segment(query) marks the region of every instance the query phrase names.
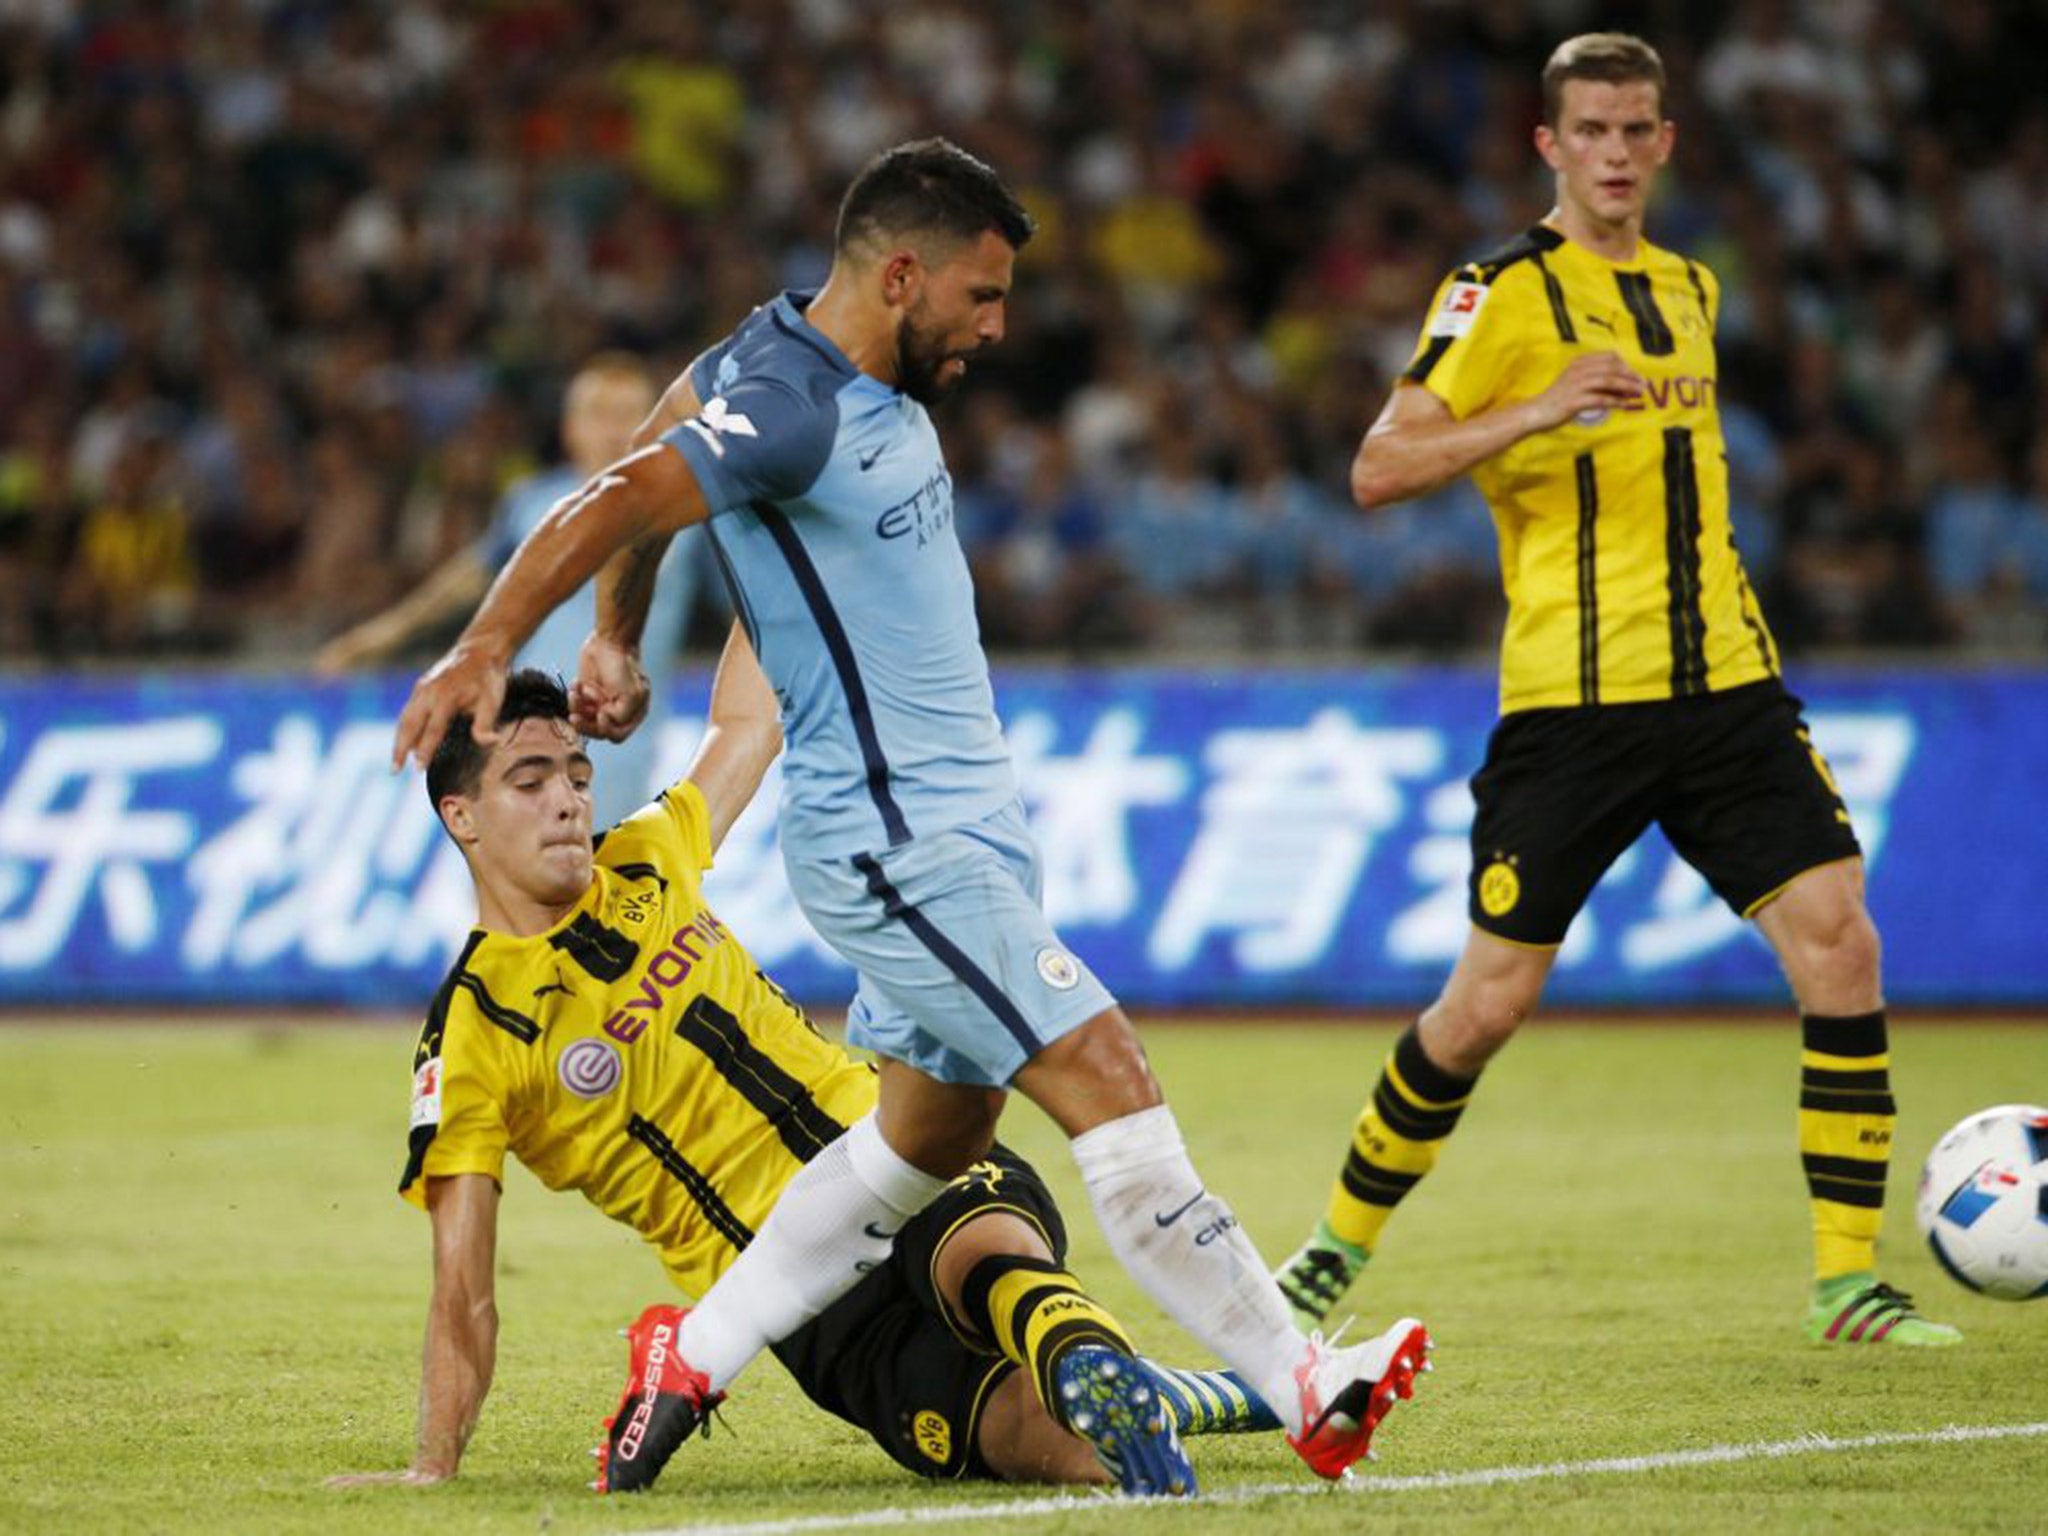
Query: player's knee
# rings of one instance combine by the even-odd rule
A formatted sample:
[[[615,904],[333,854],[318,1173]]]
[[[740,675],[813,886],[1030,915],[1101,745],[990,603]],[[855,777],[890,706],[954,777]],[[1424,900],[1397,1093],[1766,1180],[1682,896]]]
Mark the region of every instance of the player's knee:
[[[987,1211],[968,1220],[951,1231],[940,1244],[931,1264],[936,1291],[958,1319],[970,1323],[975,1330],[986,1334],[987,1296],[1001,1275],[1032,1266],[1056,1268],[1051,1251],[1038,1229],[1007,1211]]]
[[[989,1153],[1006,1094],[1003,1090],[939,1084],[898,1063],[884,1061],[881,1100],[875,1113],[881,1136],[894,1154],[924,1173],[942,1179],[955,1178]]]
[[[935,1177],[946,1179],[957,1177],[988,1155],[994,1145],[995,1116],[982,1117],[964,1115],[951,1123],[918,1125],[904,1136],[910,1145],[895,1148],[906,1161]]]
[[[1507,979],[1485,979],[1448,990],[1425,1016],[1422,1042],[1427,1053],[1438,1066],[1455,1073],[1468,1074],[1482,1066],[1533,1013],[1541,992]]]
[[[1874,924],[1860,902],[1845,901],[1829,907],[1803,926],[1798,941],[1804,968],[1814,981],[1832,988],[1876,983],[1881,969],[1881,940]]]
[[[1012,1085],[1046,1112],[1070,1136],[1080,1135],[1100,1125],[1159,1105],[1164,1100],[1133,1025],[1120,1009],[1112,1007],[1044,1048],[1019,1071]]]

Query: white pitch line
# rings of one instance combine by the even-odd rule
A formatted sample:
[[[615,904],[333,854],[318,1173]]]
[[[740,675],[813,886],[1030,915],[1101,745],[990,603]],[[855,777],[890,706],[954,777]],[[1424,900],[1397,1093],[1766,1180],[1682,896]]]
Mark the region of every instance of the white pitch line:
[[[1828,1454],[1913,1445],[1936,1445],[2048,1436],[2048,1421],[1988,1426],[1950,1426],[1934,1431],[1879,1433],[1846,1438],[1815,1434],[1782,1441],[1726,1445],[1651,1454],[1399,1476],[1357,1477],[1336,1485],[1297,1482],[1236,1486],[1200,1497],[1197,1504],[1219,1506],[1266,1498],[1366,1496],[1494,1486],[1558,1478],[1626,1474],[1815,1454]],[[1099,1492],[1048,1496],[1010,1502],[932,1504],[754,1522],[690,1525],[640,1532],[634,1536],[795,1536],[799,1533],[938,1524],[953,1521],[1001,1521],[1043,1516],[1140,1511],[1159,1507],[1151,1501],[1128,1500]]]

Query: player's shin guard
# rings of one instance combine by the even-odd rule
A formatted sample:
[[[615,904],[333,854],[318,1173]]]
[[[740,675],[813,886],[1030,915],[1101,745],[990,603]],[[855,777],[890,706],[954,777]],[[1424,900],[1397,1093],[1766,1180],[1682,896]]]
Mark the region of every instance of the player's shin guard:
[[[1101,1227],[1121,1264],[1178,1323],[1250,1381],[1256,1391],[1298,1428],[1298,1393],[1291,1374],[1305,1347],[1281,1295],[1227,1204],[1206,1190],[1191,1166],[1171,1110],[1161,1105],[1106,1123],[1073,1139],[1073,1152]]]
[[[1326,1215],[1329,1228],[1341,1240],[1370,1253],[1397,1204],[1434,1166],[1442,1143],[1455,1130],[1477,1078],[1456,1076],[1433,1063],[1422,1049],[1417,1026],[1411,1025],[1397,1042],[1354,1129],[1352,1144],[1332,1193]]]
[[[989,1340],[1003,1355],[1029,1373],[1042,1404],[1057,1422],[1067,1424],[1066,1412],[1053,1383],[1058,1360],[1070,1349],[1082,1343],[1096,1343],[1130,1356],[1136,1350],[1112,1315],[1083,1291],[1073,1276],[1049,1259],[997,1253],[979,1261],[962,1281],[961,1320]]]
[[[946,1181],[919,1170],[887,1147],[871,1114],[812,1158],[786,1187],[768,1219],[734,1263],[683,1321],[679,1348],[690,1365],[707,1376],[712,1390],[723,1391],[760,1350],[796,1331],[887,1258],[896,1231],[944,1188]]]
[[[1812,1203],[1817,1280],[1824,1282],[1843,1275],[1869,1272],[1874,1268],[1896,1113],[1889,1082],[1886,1019],[1882,1011],[1855,1016],[1804,1016],[1798,1143]]]

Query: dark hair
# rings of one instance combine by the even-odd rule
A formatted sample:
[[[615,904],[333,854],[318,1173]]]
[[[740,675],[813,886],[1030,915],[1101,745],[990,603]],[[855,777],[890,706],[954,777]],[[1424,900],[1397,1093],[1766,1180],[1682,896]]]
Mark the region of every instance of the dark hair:
[[[909,233],[935,234],[950,241],[969,242],[993,229],[1015,249],[1021,249],[1034,233],[1035,221],[991,167],[944,138],[934,137],[898,145],[873,157],[854,179],[841,202],[835,238],[836,249],[843,252],[857,246],[883,244]]]
[[[473,716],[465,711],[451,719],[427,769],[426,784],[431,803],[437,810],[443,797],[452,794],[468,796],[476,794],[489,752],[473,738]],[[495,724],[502,730],[527,719],[568,720],[571,713],[566,688],[558,677],[536,668],[523,668],[510,674]]]
[[[1543,120],[1554,129],[1558,124],[1564,85],[1571,80],[1588,80],[1615,84],[1648,81],[1657,87],[1660,112],[1666,89],[1666,75],[1657,51],[1641,38],[1623,32],[1587,33],[1565,40],[1551,55],[1542,73]]]

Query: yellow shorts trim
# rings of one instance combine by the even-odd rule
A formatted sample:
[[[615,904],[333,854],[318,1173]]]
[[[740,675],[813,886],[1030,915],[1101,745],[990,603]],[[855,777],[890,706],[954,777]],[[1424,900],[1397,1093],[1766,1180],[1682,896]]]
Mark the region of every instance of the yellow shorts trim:
[[[1793,884],[1815,870],[1860,860],[1861,854],[1855,854],[1822,860],[1800,870],[1744,908],[1740,915],[1746,920],[1753,919],[1758,912],[1782,895]]]
[[[992,1363],[976,1389],[963,1430],[962,1443],[953,1476],[956,1480],[966,1477],[978,1453],[978,1429],[988,1401],[996,1387],[1017,1367],[1006,1358],[999,1357]]]
[[[1519,940],[1482,927],[1476,923],[1471,923],[1473,930],[1514,948],[1535,952],[1554,953],[1560,950],[1564,941],[1541,943]]]

